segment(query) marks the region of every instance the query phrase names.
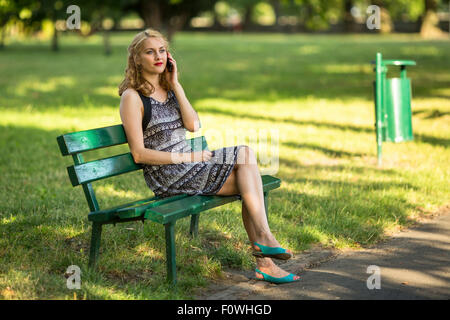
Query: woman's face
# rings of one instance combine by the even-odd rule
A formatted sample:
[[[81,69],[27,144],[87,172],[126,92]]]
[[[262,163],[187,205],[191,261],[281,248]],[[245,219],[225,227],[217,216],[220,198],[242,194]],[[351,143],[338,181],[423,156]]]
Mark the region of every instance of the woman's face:
[[[166,49],[162,40],[157,38],[148,38],[143,41],[143,49],[140,54],[140,58],[143,70],[148,73],[156,73],[160,74],[165,70],[167,61],[167,54]]]

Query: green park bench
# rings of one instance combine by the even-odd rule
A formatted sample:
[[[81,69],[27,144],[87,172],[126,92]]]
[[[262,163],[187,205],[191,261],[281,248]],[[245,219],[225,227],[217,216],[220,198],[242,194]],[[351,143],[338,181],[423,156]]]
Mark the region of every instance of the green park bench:
[[[240,195],[222,196],[189,195],[185,194],[162,198],[154,196],[106,209],[100,209],[95,194],[92,182],[144,168],[141,164],[136,164],[130,152],[92,161],[84,162],[82,152],[128,143],[123,126],[120,124],[111,126],[65,134],[57,137],[58,145],[63,156],[72,155],[75,164],[67,167],[68,175],[73,186],[82,185],[83,189],[90,211],[87,219],[92,222],[92,231],[89,258],[89,268],[95,267],[98,259],[101,235],[103,225],[140,220],[148,220],[165,225],[167,278],[172,284],[176,283],[175,233],[174,228],[177,220],[191,215],[190,234],[195,237],[198,232],[199,213],[241,199]],[[268,192],[279,187],[281,183],[280,179],[264,174],[262,178],[264,198],[266,213],[268,212]],[[188,139],[193,151],[208,150],[205,136]]]

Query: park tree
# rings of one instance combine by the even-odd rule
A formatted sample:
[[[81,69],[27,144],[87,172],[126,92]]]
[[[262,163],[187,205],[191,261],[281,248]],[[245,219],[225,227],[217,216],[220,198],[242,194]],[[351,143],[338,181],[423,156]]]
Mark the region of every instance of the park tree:
[[[229,16],[231,12],[239,13],[238,14],[240,18],[240,23],[243,29],[249,30],[254,24],[252,17],[255,7],[259,3],[263,2],[267,3],[267,1],[261,0],[219,0],[221,1],[216,1],[214,5],[211,9],[213,15],[214,21],[214,26],[218,27],[223,24],[223,20]]]
[[[390,33],[394,31],[394,26],[388,5],[389,4],[389,0],[371,0],[372,4],[378,6],[380,9],[380,27],[379,32],[382,33]]]
[[[421,36],[425,38],[430,38],[441,37],[443,34],[442,30],[438,27],[439,19],[437,14],[437,10],[439,2],[439,0],[424,0],[424,10],[421,27],[420,32]]]
[[[19,11],[18,13],[18,8],[15,2],[11,0],[0,0],[0,49],[3,49],[5,45],[6,29],[8,22],[9,22],[14,19],[18,18]]]
[[[351,32],[355,31],[355,20],[351,11],[354,6],[354,0],[344,0],[343,3],[343,17],[344,31],[347,32]]]
[[[45,21],[51,21],[53,30],[52,34],[51,47],[52,51],[59,51],[59,34],[61,29],[65,29],[65,22],[69,15],[67,8],[71,5],[77,5],[80,9],[80,20],[86,23],[88,30],[82,31],[77,29],[73,30],[83,36],[88,36],[98,32],[103,32],[105,54],[109,54],[111,50],[109,39],[109,29],[113,26],[104,22],[108,19],[114,21],[118,21],[123,14],[123,7],[128,0],[99,0],[95,2],[87,0],[78,0],[74,1],[68,0],[46,1],[30,0],[18,0],[14,2],[16,12],[19,12],[18,17],[28,31],[35,31],[41,28]],[[21,16],[22,11],[28,14]],[[7,3],[9,0],[0,0]]]
[[[68,0],[46,1],[36,1],[30,0],[26,1],[31,8],[33,8],[31,20],[37,24],[41,24],[45,20],[51,20],[53,27],[53,33],[52,37],[51,46],[52,51],[59,51],[59,34],[57,24],[57,20],[65,20],[67,17],[66,8],[72,3]]]
[[[110,41],[110,31],[123,15],[126,11],[127,0],[100,0],[95,2],[87,0],[81,0],[80,5],[82,12],[82,16],[83,20],[89,23],[89,31],[84,35],[90,35],[98,32],[102,33],[105,55],[110,55],[112,51]]]
[[[51,21],[53,30],[51,44],[52,51],[58,51],[59,47],[57,21],[62,20],[67,18],[66,8],[72,3],[72,1],[66,0],[49,1],[27,0],[18,0],[14,2],[16,14],[17,13],[15,17],[10,16],[10,18],[16,18],[23,28],[24,33],[30,33],[41,29],[44,21]]]
[[[283,7],[282,9],[283,4],[282,4],[281,0],[271,0],[269,1],[273,9],[275,16],[275,26],[276,30],[280,30],[280,17],[282,13]]]
[[[212,10],[217,0],[198,0],[194,1],[184,0],[129,0],[124,2],[124,9],[128,11],[134,11],[142,18],[147,28],[154,28],[160,31],[171,41],[175,33],[183,28],[189,22],[191,18],[195,17],[202,12]]]
[[[255,7],[262,0],[228,0],[229,5],[239,11],[242,18],[242,28],[243,30],[247,30],[253,26],[254,24],[252,20],[252,14]]]
[[[301,8],[301,12],[300,16],[305,25],[308,30],[324,30],[328,28],[330,24],[330,18],[341,12],[342,5],[341,0],[294,0]]]
[[[383,0],[392,19],[399,20],[404,20],[405,18],[410,21],[420,21],[420,32],[423,37],[428,38],[439,37],[443,35],[443,31],[438,27],[439,19],[437,13],[439,6],[443,4],[443,2],[450,2],[447,0]],[[383,21],[383,15],[382,17],[382,23]]]

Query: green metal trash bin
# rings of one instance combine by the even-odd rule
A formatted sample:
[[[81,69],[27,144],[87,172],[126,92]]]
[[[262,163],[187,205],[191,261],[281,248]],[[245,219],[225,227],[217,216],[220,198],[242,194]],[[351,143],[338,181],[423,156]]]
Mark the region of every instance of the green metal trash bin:
[[[386,126],[383,127],[382,136],[383,141],[398,142],[413,140],[412,128],[411,105],[411,84],[410,79],[404,78],[393,78],[391,79],[387,79],[385,83],[384,94],[384,108],[383,113],[385,117]]]
[[[375,125],[376,129],[377,146],[378,154],[378,164],[381,165],[382,145],[382,141],[394,142],[413,141],[411,106],[411,82],[406,73],[406,66],[412,66],[417,64],[413,61],[409,60],[383,60],[381,53],[377,53],[375,64],[376,79],[374,83],[374,92],[376,121]],[[388,69],[388,65],[400,66],[400,78],[386,78]]]

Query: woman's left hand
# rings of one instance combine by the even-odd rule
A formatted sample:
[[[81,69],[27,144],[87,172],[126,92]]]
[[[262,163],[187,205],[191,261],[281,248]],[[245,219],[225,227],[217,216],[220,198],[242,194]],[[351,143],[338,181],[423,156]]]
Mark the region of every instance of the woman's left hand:
[[[175,61],[169,51],[168,53],[168,59],[167,63],[170,61],[172,63],[173,67],[173,71],[171,72],[169,72],[167,67],[166,66],[165,73],[166,79],[169,84],[173,87],[178,84],[178,79],[177,66],[176,61]]]

